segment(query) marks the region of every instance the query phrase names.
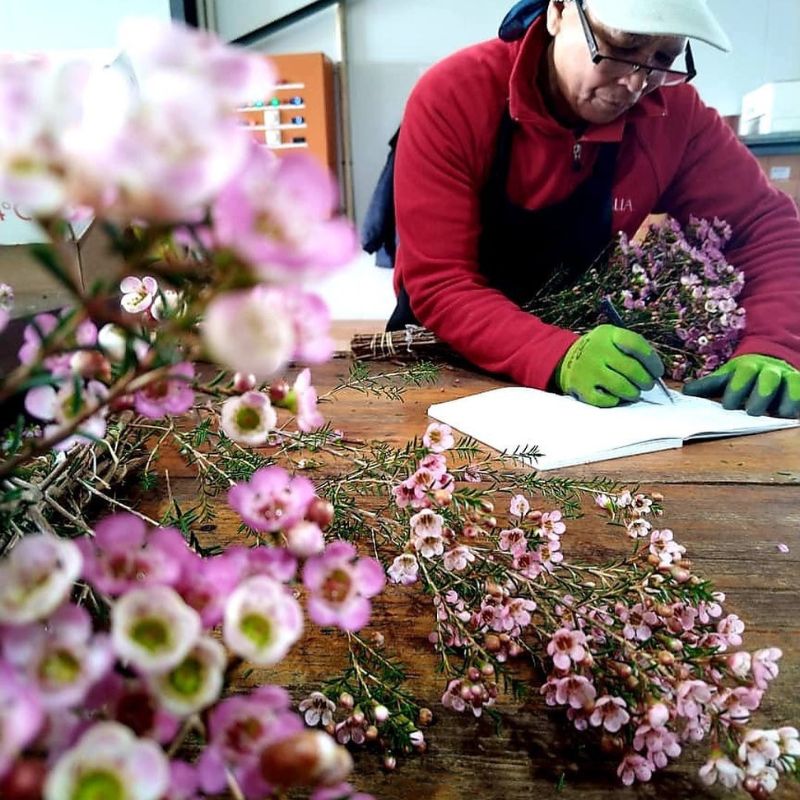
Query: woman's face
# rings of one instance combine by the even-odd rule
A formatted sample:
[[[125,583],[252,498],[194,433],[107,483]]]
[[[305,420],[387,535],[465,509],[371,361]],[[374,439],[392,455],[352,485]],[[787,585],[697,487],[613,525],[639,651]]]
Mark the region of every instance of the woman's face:
[[[594,124],[604,124],[612,121],[627,111],[645,94],[659,87],[660,81],[654,76],[649,79],[646,70],[628,71],[622,66],[624,74],[620,75],[620,67],[603,62],[594,65],[575,2],[562,3],[550,2],[547,20],[548,30],[553,37],[551,65],[555,72],[551,79],[551,86],[561,95],[556,98],[561,111],[573,116],[575,121],[583,121]],[[678,37],[638,35],[606,28],[591,17],[591,4],[587,3],[585,11],[601,54],[639,63],[669,68],[685,50],[687,39]]]

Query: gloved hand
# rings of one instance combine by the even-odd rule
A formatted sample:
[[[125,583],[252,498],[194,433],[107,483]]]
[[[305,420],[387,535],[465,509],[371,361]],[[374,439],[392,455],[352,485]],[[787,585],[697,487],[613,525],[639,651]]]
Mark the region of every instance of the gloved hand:
[[[657,353],[640,334],[608,324],[603,324],[585,334],[570,347],[556,371],[556,383],[561,391],[589,404],[600,407],[614,407],[622,401],[634,401],[638,399],[642,390],[649,390],[664,373],[664,367]]]
[[[785,361],[772,357],[753,354],[748,354],[734,358],[708,376],[687,383],[684,387],[684,393],[691,396],[717,396],[723,393],[722,404],[725,409],[745,409],[748,414],[756,416],[765,414],[771,407],[777,416],[787,418],[800,417],[800,372]]]

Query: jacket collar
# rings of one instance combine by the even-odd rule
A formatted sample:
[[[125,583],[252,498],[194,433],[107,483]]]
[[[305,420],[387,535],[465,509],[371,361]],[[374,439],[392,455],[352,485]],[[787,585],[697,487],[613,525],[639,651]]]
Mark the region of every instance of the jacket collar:
[[[560,124],[549,112],[536,80],[537,74],[541,68],[549,40],[545,17],[543,16],[533,23],[522,40],[511,43],[513,64],[509,85],[509,110],[513,120],[534,125],[545,133],[553,136],[566,135],[573,136],[574,132]],[[611,122],[603,125],[589,125],[579,138],[582,141],[608,142],[621,141],[627,123],[641,117],[661,117],[669,115],[663,90],[657,90],[643,98],[626,114]]]

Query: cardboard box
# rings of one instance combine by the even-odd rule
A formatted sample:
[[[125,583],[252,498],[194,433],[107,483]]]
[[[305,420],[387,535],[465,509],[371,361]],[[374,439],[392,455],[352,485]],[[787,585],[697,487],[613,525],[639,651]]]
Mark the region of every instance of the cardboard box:
[[[0,281],[13,286],[15,297],[13,316],[19,317],[62,307],[74,301],[71,292],[56,278],[50,274],[30,252],[30,244],[47,241],[45,234],[22,212],[17,211],[12,205],[0,201],[0,270]],[[110,250],[109,243],[101,228],[90,220],[73,224],[68,240],[58,243],[61,264],[68,275],[81,290],[89,288],[97,278],[117,278],[121,273],[122,263]]]
[[[770,183],[778,189],[786,193],[800,205],[800,154],[792,155],[759,156],[757,159]]]
[[[800,80],[768,83],[751,92],[745,94],[742,101],[742,109],[739,124],[739,134],[743,136],[794,131],[800,131]]]

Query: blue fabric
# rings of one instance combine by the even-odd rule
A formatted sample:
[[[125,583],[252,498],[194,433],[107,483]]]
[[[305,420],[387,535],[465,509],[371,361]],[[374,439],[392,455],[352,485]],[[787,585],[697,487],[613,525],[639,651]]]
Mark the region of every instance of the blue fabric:
[[[536,19],[546,10],[549,0],[521,0],[511,9],[501,23],[498,34],[501,39],[508,42],[522,38]]]
[[[376,265],[380,267],[393,268],[397,246],[393,183],[396,146],[399,135],[399,128],[389,143],[390,151],[375,188],[366,213],[361,233],[361,245],[366,252],[376,254]]]

